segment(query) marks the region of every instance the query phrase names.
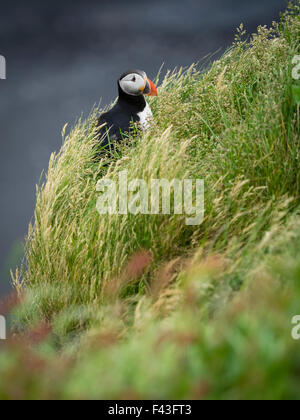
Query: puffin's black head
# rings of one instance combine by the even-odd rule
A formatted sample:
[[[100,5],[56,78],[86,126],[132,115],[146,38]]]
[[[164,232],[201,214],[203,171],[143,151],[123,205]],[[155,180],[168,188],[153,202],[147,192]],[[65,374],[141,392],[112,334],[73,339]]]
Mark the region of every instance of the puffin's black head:
[[[152,96],[157,96],[157,89],[153,82],[148,78],[145,72],[138,70],[131,70],[124,73],[120,78],[118,82],[120,91],[127,95],[136,97],[137,96],[145,95]]]

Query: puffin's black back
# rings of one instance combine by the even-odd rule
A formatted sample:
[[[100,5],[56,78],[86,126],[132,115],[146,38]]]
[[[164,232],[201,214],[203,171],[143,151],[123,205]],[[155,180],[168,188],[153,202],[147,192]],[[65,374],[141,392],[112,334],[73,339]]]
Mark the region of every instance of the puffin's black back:
[[[106,125],[99,130],[99,139],[101,140],[100,149],[103,150],[112,142],[122,142],[122,133],[129,132],[131,123],[140,121],[138,114],[144,110],[146,106],[146,102],[143,95],[135,96],[129,95],[122,91],[118,83],[119,93],[119,97],[115,106],[109,111],[101,115],[98,120],[98,126]]]

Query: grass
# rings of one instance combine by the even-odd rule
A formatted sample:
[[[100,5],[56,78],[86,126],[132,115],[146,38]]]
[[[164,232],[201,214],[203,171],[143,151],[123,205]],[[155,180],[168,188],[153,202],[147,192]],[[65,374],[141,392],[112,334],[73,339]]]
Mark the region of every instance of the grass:
[[[261,398],[280,399],[299,398],[300,360],[299,343],[291,339],[292,317],[300,312],[300,226],[299,205],[300,179],[299,160],[300,126],[298,89],[299,83],[292,78],[293,57],[300,52],[300,4],[297,0],[272,28],[261,27],[249,38],[241,25],[232,48],[206,71],[194,65],[187,70],[168,72],[159,87],[159,96],[150,101],[155,121],[148,133],[137,137],[128,136],[127,145],[98,163],[92,159],[97,133],[96,124],[97,110],[93,110],[89,118],[78,122],[67,136],[63,130],[64,143],[60,152],[51,156],[46,181],[38,187],[34,226],[30,226],[27,242],[26,264],[12,276],[20,300],[10,314],[16,332],[0,353],[0,375],[7,380],[0,382],[0,398],[65,398],[244,399]],[[205,219],[200,226],[186,226],[183,215],[128,215],[100,216],[96,210],[96,182],[103,177],[117,180],[120,170],[127,170],[129,179],[142,178],[149,184],[153,178],[205,179]]]

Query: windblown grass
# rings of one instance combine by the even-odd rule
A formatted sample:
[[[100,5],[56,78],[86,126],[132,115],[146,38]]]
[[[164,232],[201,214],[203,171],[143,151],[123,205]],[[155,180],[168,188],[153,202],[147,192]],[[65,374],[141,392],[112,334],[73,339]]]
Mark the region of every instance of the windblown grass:
[[[16,328],[21,331],[21,349],[27,349],[23,356],[12,341],[13,353],[3,351],[0,358],[0,375],[21,378],[12,385],[0,383],[0,395],[4,398],[66,398],[299,398],[299,353],[295,342],[290,338],[291,318],[298,313],[299,286],[300,219],[298,215],[300,179],[299,162],[299,103],[294,94],[297,83],[292,77],[292,58],[300,52],[300,4],[298,0],[282,18],[281,22],[270,29],[262,27],[248,40],[241,26],[232,48],[207,71],[201,71],[195,66],[167,74],[160,86],[158,98],[150,100],[155,122],[148,133],[137,138],[128,137],[128,145],[118,151],[118,156],[105,157],[99,164],[92,160],[97,135],[96,124],[97,109],[84,121],[80,120],[65,139],[61,151],[51,156],[46,182],[38,188],[34,225],[30,226],[27,244],[27,263],[14,275],[14,282],[23,302],[14,312]],[[96,210],[96,182],[102,178],[117,179],[121,170],[128,170],[128,179],[157,179],[192,178],[205,179],[205,219],[199,227],[186,226],[183,216],[120,215],[100,216]],[[36,360],[37,367],[29,370],[23,367],[24,359]],[[33,336],[37,340],[38,356],[28,346]]]

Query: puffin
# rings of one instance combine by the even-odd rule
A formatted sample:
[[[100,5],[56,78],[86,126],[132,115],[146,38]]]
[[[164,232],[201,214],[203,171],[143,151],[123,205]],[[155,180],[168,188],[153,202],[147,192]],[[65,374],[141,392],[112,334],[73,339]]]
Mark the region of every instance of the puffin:
[[[152,117],[152,112],[144,96],[158,96],[157,88],[153,82],[149,79],[144,71],[138,70],[129,70],[122,74],[118,81],[118,90],[119,94],[117,102],[108,112],[104,113],[98,118],[99,136],[100,143],[98,148],[102,151],[106,150],[113,143],[122,143],[124,133],[129,133],[132,122],[137,123],[143,131],[147,130],[150,125],[150,120]]]

